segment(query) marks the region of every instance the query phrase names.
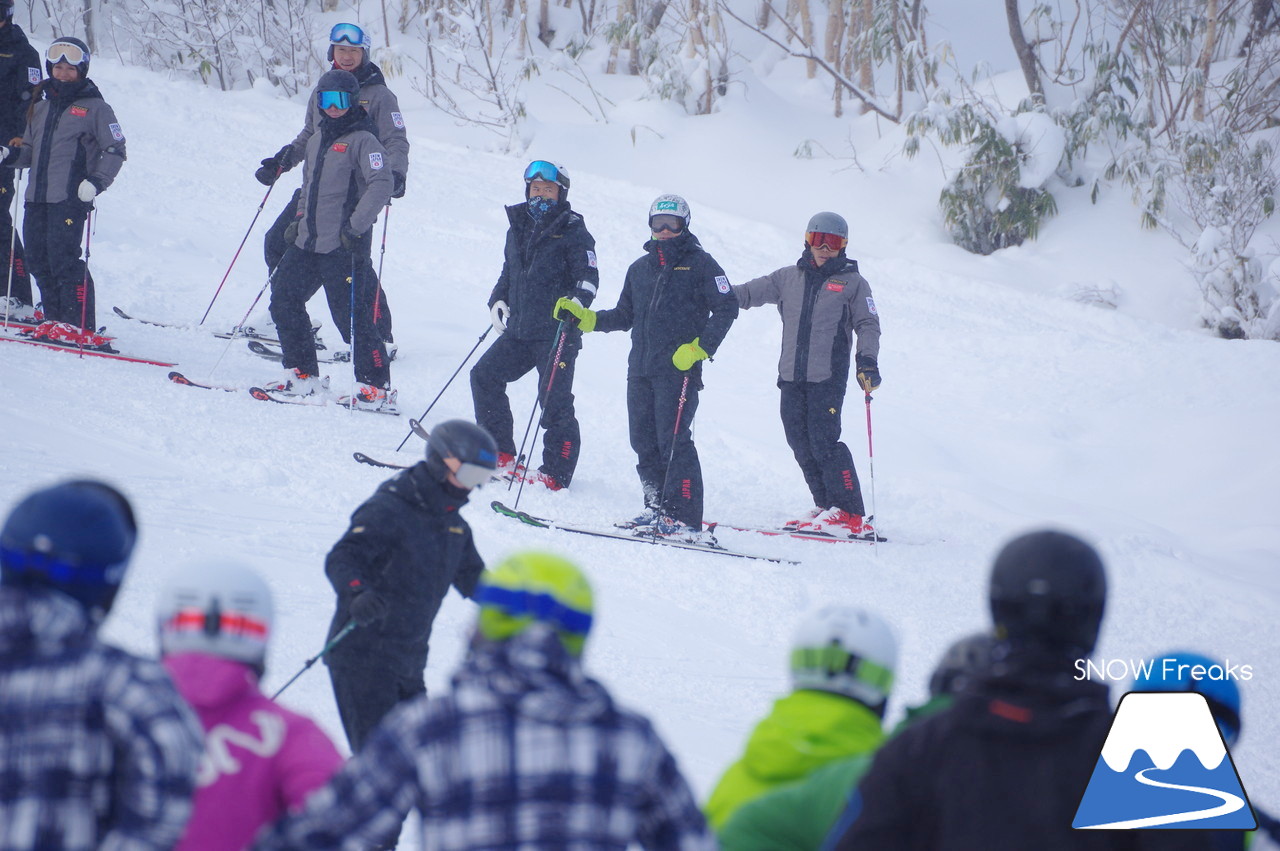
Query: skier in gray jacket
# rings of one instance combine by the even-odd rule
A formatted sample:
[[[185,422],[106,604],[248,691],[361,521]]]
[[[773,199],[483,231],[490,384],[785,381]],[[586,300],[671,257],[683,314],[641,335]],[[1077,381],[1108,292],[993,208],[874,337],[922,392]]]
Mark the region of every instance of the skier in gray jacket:
[[[391,196],[394,181],[388,172],[386,151],[373,133],[373,125],[364,109],[356,103],[360,85],[348,71],[332,70],[321,77],[316,97],[324,112],[318,131],[308,140],[299,216],[286,229],[287,250],[272,280],[270,312],[280,337],[287,379],[263,388],[302,396],[327,390],[327,378],[320,378],[305,302],[322,286],[339,287],[354,310],[353,361],[358,388],[355,398],[339,398],[339,404],[388,413],[397,413],[385,345],[376,331],[373,319],[376,279],[368,254],[374,221]]]
[[[780,408],[784,431],[816,504],[807,517],[791,521],[784,528],[828,533],[844,537],[873,537],[875,533],[866,516],[858,478],[849,449],[840,439],[842,406],[847,387],[851,353],[855,355],[856,373],[859,384],[867,394],[881,384],[877,365],[880,331],[879,319],[869,284],[859,273],[857,262],[845,256],[849,226],[839,214],[824,211],[813,216],[806,229],[805,251],[796,263],[732,288],[743,310],[771,303],[777,306],[783,322],[783,339],[779,367]]]

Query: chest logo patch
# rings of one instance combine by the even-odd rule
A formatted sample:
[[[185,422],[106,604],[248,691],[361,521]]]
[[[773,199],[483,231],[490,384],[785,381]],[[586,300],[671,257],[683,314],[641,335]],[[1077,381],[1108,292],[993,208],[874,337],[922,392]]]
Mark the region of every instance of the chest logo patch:
[[[338,153],[345,153],[348,149],[348,143],[334,143],[331,148],[332,151]]]
[[[718,291],[722,294],[727,294],[730,292],[731,288],[729,281],[726,276],[715,276],[715,283]]]
[[[826,289],[832,292],[839,293],[843,292],[846,285],[844,283],[835,281],[828,281],[826,285]]]
[[[371,169],[375,170],[381,170],[384,164],[382,152],[372,152],[368,155]]]
[[[81,106],[72,106],[69,111],[72,116],[79,117],[87,116],[88,112],[88,108]]]

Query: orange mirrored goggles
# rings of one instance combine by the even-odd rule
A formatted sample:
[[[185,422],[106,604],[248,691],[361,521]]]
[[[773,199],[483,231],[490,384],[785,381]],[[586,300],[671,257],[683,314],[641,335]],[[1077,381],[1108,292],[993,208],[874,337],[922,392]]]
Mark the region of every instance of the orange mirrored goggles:
[[[817,232],[808,232],[806,235],[806,242],[809,246],[817,248],[820,247],[836,251],[842,250],[846,247],[848,242],[847,238],[836,234]]]

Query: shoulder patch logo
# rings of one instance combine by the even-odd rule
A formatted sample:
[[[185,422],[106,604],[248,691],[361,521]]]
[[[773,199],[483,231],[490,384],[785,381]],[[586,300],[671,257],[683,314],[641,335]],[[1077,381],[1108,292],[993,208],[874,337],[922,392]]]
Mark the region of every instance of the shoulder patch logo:
[[[87,107],[76,105],[70,107],[69,111],[72,116],[83,117],[88,115],[88,111]]]
[[[592,268],[597,268],[597,258],[595,252],[591,250],[587,250],[586,253],[588,266]]]
[[[331,148],[332,151],[338,153],[345,153],[349,147],[347,143],[334,143]]]
[[[866,300],[868,311],[873,315],[878,315],[877,309],[874,300],[872,296],[867,296]]]
[[[727,294],[730,292],[731,288],[728,278],[722,275],[723,276],[716,276],[714,280],[718,290],[722,294]]]
[[[374,170],[381,170],[384,164],[382,152],[371,152],[369,155],[369,159],[370,167]]]
[[[398,129],[405,129],[405,124],[402,113],[398,112],[391,112],[390,116],[394,127]]]
[[[109,129],[113,138],[117,141],[124,141],[124,136],[120,124],[116,123],[109,124]]]
[[[33,85],[39,84],[42,79],[42,74],[39,68],[34,68],[28,67],[28,81]]]

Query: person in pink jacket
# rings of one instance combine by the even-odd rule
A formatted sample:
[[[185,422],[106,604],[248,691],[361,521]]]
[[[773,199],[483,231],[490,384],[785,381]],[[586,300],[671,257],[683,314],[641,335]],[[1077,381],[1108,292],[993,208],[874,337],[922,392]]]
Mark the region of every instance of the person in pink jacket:
[[[258,690],[272,624],[272,601],[268,587],[256,572],[239,564],[221,563],[189,566],[173,575],[162,592],[157,614],[162,659],[179,692],[197,713],[205,734],[205,749],[198,774],[194,811],[177,851],[239,851],[249,846],[258,830],[288,811],[300,807],[311,792],[323,786],[344,762],[331,740],[313,721],[278,705]]]

